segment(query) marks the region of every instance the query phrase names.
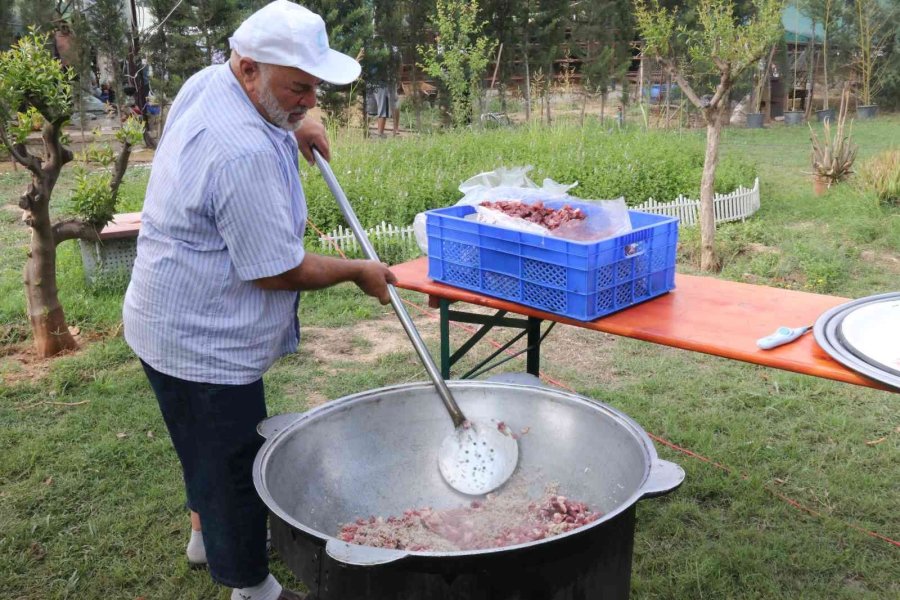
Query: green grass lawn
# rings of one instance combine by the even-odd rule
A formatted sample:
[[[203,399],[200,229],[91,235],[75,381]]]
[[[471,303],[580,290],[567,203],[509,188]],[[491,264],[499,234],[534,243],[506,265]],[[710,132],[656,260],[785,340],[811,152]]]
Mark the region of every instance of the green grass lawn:
[[[546,340],[541,364],[547,374],[587,396],[606,402],[630,415],[653,435],[714,461],[719,467],[657,443],[661,457],[680,463],[688,473],[684,485],[673,494],[639,503],[632,582],[634,599],[900,598],[900,548],[865,532],[900,540],[897,506],[900,499],[900,395],[778,371],[573,328],[557,327]],[[61,296],[70,324],[77,325],[88,342],[80,352],[45,364],[21,363],[17,355],[28,342],[20,275],[27,235],[13,206],[27,179],[22,171],[0,175],[0,595],[12,599],[189,599],[228,598],[228,592],[213,585],[205,572],[189,570],[183,553],[188,531],[178,464],[150,390],[119,329],[123,280],[86,287],[76,243],[63,245],[59,262]],[[820,198],[813,197],[808,169],[809,129],[774,126],[764,131],[729,129],[723,137],[723,155],[756,164],[762,183],[762,210],[747,222],[721,227],[717,238],[726,263],[720,277],[851,297],[900,289],[900,209],[875,206],[871,197],[846,183]],[[346,285],[304,296],[300,315],[306,331],[300,353],[283,358],[266,377],[270,414],[303,410],[317,403],[374,387],[427,378],[388,311]],[[863,159],[900,140],[900,116],[889,116],[853,125]],[[423,160],[420,145],[469,143],[470,138],[445,135],[429,140],[378,141],[389,160]],[[696,232],[683,230],[679,271],[695,273]],[[138,209],[146,174],[134,173],[126,182],[127,210]],[[438,323],[414,310],[417,323],[435,352]],[[375,172],[391,171],[370,147],[362,149]],[[335,151],[351,155],[359,140],[336,138]],[[71,179],[63,178],[55,208],[63,211]],[[459,372],[493,349],[483,342]],[[293,581],[276,556],[272,569],[283,582]],[[512,360],[504,369],[524,371],[523,360]],[[503,163],[503,139],[499,140],[493,154]],[[702,132],[678,133],[694,143]],[[814,512],[797,510],[787,498]],[[423,306],[422,296],[406,295]]]

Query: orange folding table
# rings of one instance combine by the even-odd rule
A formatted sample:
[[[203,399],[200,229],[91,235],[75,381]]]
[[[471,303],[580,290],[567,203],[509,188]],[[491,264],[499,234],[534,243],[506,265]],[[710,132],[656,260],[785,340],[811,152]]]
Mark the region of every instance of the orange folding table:
[[[818,346],[811,332],[796,341],[771,350],[761,350],[756,345],[756,340],[772,333],[780,326],[796,327],[813,324],[828,309],[847,302],[847,298],[816,294],[698,276],[676,274],[675,289],[666,294],[590,322],[577,321],[507,301],[432,281],[427,275],[427,258],[421,258],[391,267],[398,280],[397,287],[428,294],[430,306],[440,309],[441,346],[441,370],[445,378],[450,376],[450,368],[494,326],[522,329],[519,335],[464,377],[477,375],[483,365],[522,337],[527,336],[526,371],[538,375],[540,359],[541,325],[543,321],[565,324],[765,366],[888,391],[898,391],[863,376],[835,361]],[[452,354],[450,349],[449,326],[451,320],[482,325],[475,334]],[[496,309],[496,313],[488,315],[451,309],[452,303],[464,303]]]

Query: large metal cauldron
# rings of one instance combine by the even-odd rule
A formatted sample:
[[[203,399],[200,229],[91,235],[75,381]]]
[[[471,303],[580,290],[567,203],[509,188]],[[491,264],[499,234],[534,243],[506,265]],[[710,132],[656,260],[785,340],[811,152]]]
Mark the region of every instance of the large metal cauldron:
[[[467,552],[408,552],[347,544],[333,537],[343,523],[372,515],[400,515],[405,509],[421,507],[447,508],[465,505],[472,499],[453,490],[442,480],[437,467],[437,452],[440,441],[453,427],[431,383],[416,383],[373,390],[339,399],[306,413],[281,415],[263,423],[262,432],[267,438],[254,463],[254,485],[271,512],[272,543],[282,559],[319,600],[391,599],[404,600],[574,600],[625,599],[629,594],[636,501],[666,493],[680,486],[685,474],[678,465],[658,459],[649,437],[637,423],[609,406],[554,389],[476,381],[448,382],[462,410],[472,419],[502,418],[515,431],[531,427],[520,441],[520,463],[516,476],[524,479],[535,499],[542,497],[546,483],[559,483],[560,492],[605,513],[602,519],[567,534],[518,546]]]

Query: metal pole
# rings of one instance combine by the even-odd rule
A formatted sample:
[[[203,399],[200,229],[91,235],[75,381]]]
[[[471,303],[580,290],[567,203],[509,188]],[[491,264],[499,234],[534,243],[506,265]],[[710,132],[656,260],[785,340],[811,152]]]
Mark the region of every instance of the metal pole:
[[[444,404],[457,428],[461,426],[466,420],[434,362],[424,342],[415,327],[394,285],[387,284],[391,304]],[[345,218],[354,232],[367,258],[378,261],[380,260],[343,191],[337,181],[329,165],[320,154],[317,149],[313,148],[313,153],[316,163],[322,174],[329,188],[335,197]]]

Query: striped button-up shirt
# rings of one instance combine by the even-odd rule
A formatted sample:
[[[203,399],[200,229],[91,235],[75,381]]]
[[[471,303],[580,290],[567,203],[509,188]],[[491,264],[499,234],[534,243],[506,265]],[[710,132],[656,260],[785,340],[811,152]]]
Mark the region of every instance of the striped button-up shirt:
[[[298,148],[293,134],[268,123],[255,109],[227,63],[206,68],[186,82],[172,106],[160,144],[156,151],[144,204],[136,258],[123,309],[125,339],[138,356],[159,372],[186,380],[222,384],[246,384],[259,379],[278,357],[296,350],[299,340],[296,292],[262,290],[252,280],[283,273],[299,265],[305,256],[302,243],[307,212],[298,169]]]

